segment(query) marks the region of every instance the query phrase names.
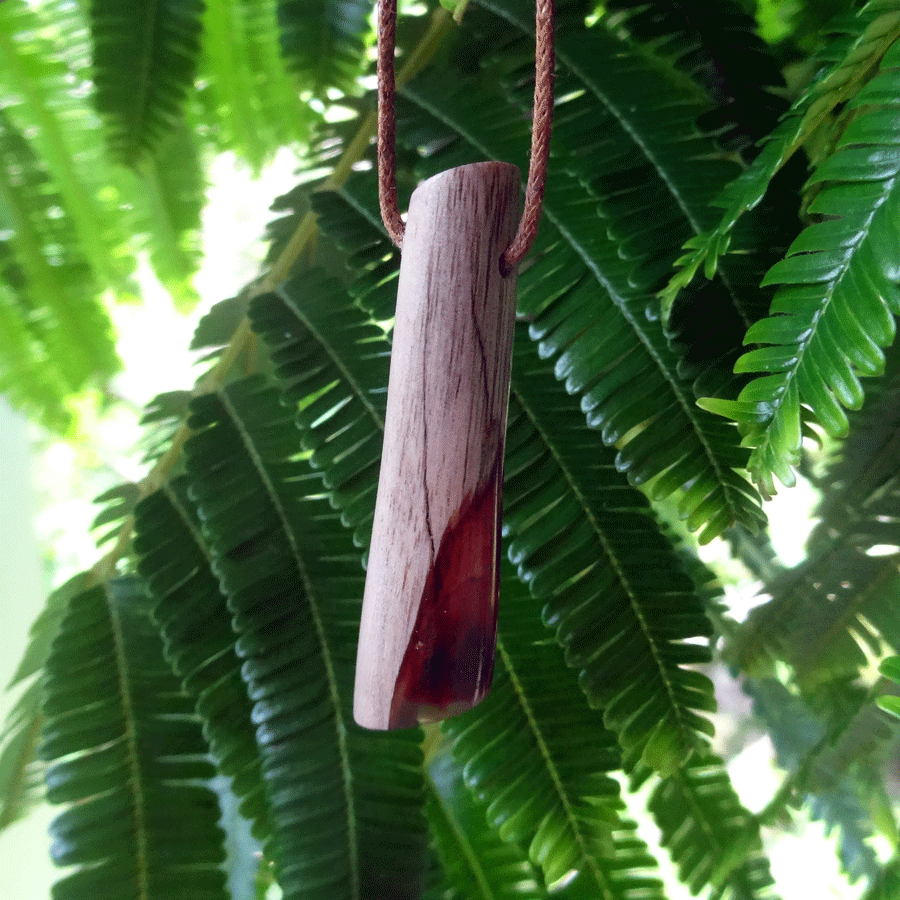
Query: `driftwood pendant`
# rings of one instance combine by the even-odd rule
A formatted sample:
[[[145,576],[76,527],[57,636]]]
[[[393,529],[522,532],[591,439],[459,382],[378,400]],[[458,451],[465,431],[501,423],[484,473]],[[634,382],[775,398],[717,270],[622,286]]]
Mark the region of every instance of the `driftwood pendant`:
[[[497,615],[503,459],[515,310],[516,274],[501,275],[499,258],[513,238],[519,214],[519,172],[505,163],[478,163],[446,171],[422,183],[412,195],[403,243],[390,372],[384,444],[362,612],[353,713],[358,724],[373,729],[393,729],[444,718],[476,705],[487,693],[492,677]]]

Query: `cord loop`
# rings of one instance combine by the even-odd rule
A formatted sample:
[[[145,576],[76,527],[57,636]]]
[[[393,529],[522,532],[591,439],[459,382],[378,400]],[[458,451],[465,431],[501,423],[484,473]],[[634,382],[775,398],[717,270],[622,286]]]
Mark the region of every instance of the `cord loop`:
[[[536,238],[544,192],[551,133],[554,100],[553,89],[553,74],[555,59],[553,42],[554,24],[554,0],[536,0],[536,28],[535,83],[530,163],[523,213],[515,237],[501,257],[501,269],[505,274],[513,270],[524,257]],[[377,143],[379,198],[383,222],[395,246],[402,247],[405,225],[399,213],[396,182],[395,94],[394,59],[396,34],[397,0],[379,0],[377,69],[378,79],[378,116]]]

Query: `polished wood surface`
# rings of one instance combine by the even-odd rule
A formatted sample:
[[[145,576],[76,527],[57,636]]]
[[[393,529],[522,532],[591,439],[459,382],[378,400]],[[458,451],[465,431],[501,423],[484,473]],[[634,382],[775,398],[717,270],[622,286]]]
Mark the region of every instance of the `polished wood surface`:
[[[420,185],[412,195],[404,239],[393,340],[384,446],[368,565],[357,663],[354,712],[357,723],[373,729],[397,728],[446,717],[476,704],[487,692],[492,674],[496,624],[503,455],[515,310],[516,274],[501,275],[500,258],[513,236],[519,215],[519,172],[504,163],[478,163],[443,172]]]

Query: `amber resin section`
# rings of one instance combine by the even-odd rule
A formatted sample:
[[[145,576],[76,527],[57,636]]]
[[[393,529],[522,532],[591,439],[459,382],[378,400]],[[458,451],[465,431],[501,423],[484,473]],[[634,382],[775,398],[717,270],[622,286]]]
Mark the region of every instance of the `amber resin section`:
[[[363,605],[353,715],[364,727],[387,729],[440,719],[473,706],[487,693],[492,675],[497,613],[503,455],[515,310],[515,274],[503,276],[499,259],[511,240],[519,217],[519,175],[514,166],[488,162],[450,170],[423,183],[412,195],[404,239],[392,349],[384,444]]]
[[[501,481],[495,474],[480,492],[466,502],[444,532],[435,561],[428,573],[417,618],[394,686],[389,727],[396,728],[438,720],[471,707],[487,693],[492,679],[496,633],[500,533]]]

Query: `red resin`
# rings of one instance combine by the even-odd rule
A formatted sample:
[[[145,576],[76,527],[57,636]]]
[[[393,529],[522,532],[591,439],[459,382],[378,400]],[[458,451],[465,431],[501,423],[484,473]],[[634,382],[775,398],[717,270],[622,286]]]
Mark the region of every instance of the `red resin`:
[[[464,502],[445,530],[425,584],[416,622],[396,680],[392,701],[389,728],[409,727],[421,722],[435,721],[474,706],[487,693],[492,677],[496,631],[500,537],[501,476],[496,470],[481,488]]]

